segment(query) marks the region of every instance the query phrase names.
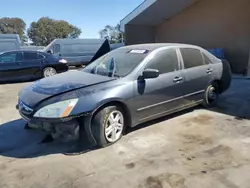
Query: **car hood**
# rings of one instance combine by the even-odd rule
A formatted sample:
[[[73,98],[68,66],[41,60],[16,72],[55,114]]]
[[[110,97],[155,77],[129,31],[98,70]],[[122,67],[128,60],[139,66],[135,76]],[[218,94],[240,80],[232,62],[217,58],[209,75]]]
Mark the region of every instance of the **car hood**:
[[[115,78],[105,77],[107,76],[96,75],[79,71],[70,71],[68,72],[59,74],[52,77],[42,79],[37,81],[23,89],[19,94],[19,99],[25,104],[32,108],[33,107],[40,102],[44,100],[59,94],[67,92],[81,88],[99,84],[113,80],[115,80]]]

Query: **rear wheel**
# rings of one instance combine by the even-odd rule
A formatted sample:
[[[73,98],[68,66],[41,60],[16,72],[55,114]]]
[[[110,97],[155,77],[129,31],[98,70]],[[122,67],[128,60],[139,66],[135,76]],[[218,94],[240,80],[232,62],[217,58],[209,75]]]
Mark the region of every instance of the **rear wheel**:
[[[213,83],[209,85],[206,89],[203,101],[203,106],[208,107],[214,107],[212,106],[216,105],[217,102],[219,98],[219,87],[217,83]]]
[[[104,147],[114,143],[118,141],[122,136],[125,126],[124,114],[122,109],[117,106],[108,106],[99,111],[93,118],[92,121],[92,130],[95,138],[99,147]]]
[[[43,77],[46,78],[44,77],[49,77],[53,76],[57,74],[57,71],[52,67],[46,67],[43,71]]]

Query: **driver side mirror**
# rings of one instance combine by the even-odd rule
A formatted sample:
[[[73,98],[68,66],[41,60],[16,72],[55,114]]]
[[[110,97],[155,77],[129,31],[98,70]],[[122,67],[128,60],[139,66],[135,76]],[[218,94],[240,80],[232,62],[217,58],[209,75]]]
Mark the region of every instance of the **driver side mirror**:
[[[159,77],[159,74],[160,76],[159,70],[155,69],[147,69],[143,71],[142,74],[142,78],[145,79],[150,79]]]

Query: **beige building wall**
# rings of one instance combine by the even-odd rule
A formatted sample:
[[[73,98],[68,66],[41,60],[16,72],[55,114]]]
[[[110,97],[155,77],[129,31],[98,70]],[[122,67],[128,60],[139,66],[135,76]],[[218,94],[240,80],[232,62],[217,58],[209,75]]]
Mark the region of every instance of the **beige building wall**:
[[[135,44],[152,43],[156,41],[154,39],[155,35],[155,28],[147,26],[130,25],[126,25],[125,28],[125,44],[128,45]]]
[[[247,69],[247,65],[249,57],[250,45],[250,0],[199,0],[199,1],[168,20],[157,26],[155,33],[155,42],[176,42],[196,44],[206,48],[225,48],[226,58],[230,61],[233,71],[240,73]]]

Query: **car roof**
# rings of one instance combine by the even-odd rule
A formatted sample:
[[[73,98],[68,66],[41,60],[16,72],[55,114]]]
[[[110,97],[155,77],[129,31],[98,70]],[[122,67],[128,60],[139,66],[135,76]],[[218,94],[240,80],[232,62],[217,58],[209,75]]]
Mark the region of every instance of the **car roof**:
[[[136,50],[136,49],[153,51],[159,48],[166,47],[179,47],[190,48],[201,49],[200,47],[193,45],[177,43],[147,43],[149,44],[144,44],[130,45],[118,48],[120,49],[129,50]]]

